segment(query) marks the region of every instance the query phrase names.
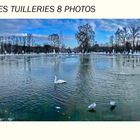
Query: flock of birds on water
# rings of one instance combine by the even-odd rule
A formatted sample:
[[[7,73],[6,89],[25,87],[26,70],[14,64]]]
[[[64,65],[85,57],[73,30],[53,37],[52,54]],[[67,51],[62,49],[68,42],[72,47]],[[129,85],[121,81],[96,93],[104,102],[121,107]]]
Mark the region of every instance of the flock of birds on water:
[[[56,77],[55,75],[54,84],[62,84],[67,83],[65,80],[57,79],[57,75]],[[94,111],[92,112],[96,111],[96,103],[95,102],[93,103],[88,106],[88,110],[90,111]],[[110,109],[113,110],[114,110],[116,106],[116,102],[114,101],[110,101]]]

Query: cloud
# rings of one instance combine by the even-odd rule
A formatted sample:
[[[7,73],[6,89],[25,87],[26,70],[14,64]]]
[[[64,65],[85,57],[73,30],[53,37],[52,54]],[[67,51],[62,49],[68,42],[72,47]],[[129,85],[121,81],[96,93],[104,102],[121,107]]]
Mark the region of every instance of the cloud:
[[[101,30],[110,32],[114,32],[119,28],[121,28],[125,26],[126,27],[128,27],[132,24],[140,25],[140,20],[138,19],[97,19],[96,22],[97,27],[98,25],[98,30]]]
[[[113,31],[123,26],[127,26],[134,23],[136,24],[140,24],[140,20],[138,19],[1,19],[0,22],[0,32],[16,33],[26,31],[34,31],[34,32],[38,29],[46,30],[48,29],[53,31],[54,30],[70,30],[77,31],[78,26],[83,25],[88,23],[92,26],[93,30],[98,30],[96,29],[108,31]]]
[[[113,34],[118,29],[116,28],[121,28],[125,26],[129,26],[132,24],[140,25],[140,19],[0,19],[0,35],[7,35],[24,36],[28,33],[32,33],[34,37],[38,39],[38,40],[45,40],[41,42],[45,42],[47,39],[49,34],[56,33],[57,33],[63,36],[63,40],[67,42],[76,42],[75,38],[75,34],[78,30],[78,26],[86,24],[90,24],[98,37],[96,36],[99,40],[107,41],[107,37],[106,36]]]

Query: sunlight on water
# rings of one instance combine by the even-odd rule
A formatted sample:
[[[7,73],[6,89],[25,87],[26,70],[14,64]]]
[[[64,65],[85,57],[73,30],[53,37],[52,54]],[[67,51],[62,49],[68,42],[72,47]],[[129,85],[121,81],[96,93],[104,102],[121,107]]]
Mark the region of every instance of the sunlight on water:
[[[0,56],[0,119],[1,121],[5,120],[9,121],[18,120],[54,120],[54,121],[61,120],[69,120],[73,121],[88,120],[140,120],[140,112],[139,108],[140,104],[140,98],[139,94],[140,88],[139,84],[140,80],[140,56],[131,56],[123,55],[125,56],[117,55],[119,56],[93,55],[20,55],[10,56]],[[55,75],[60,79],[66,80],[68,82],[66,84],[54,85],[54,79]],[[88,106],[94,102],[95,102],[97,106],[95,112],[88,112]],[[110,104],[109,104],[112,99],[116,102],[116,108],[113,110],[110,109]]]

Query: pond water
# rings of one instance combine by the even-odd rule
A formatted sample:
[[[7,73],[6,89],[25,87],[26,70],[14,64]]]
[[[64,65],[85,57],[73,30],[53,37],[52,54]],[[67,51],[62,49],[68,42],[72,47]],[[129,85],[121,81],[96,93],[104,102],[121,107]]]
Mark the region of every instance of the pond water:
[[[102,121],[106,120],[110,121],[117,120],[140,120],[140,56],[118,55],[114,56],[108,55],[61,55],[24,55],[0,56],[0,120],[29,121],[87,121],[96,120]],[[54,79],[55,75],[59,78],[67,81],[67,83],[65,84],[54,85]],[[89,112],[87,108],[93,102],[97,104],[95,112]],[[110,104],[109,104],[111,100],[115,101],[117,106],[114,110],[110,110]]]

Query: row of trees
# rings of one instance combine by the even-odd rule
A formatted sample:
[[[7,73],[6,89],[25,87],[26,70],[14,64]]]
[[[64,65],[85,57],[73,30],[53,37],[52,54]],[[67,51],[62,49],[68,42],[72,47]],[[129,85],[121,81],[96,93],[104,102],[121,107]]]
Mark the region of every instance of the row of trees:
[[[35,44],[35,39],[36,37],[31,34],[27,34],[23,35],[19,35],[13,36],[14,35],[9,36],[11,35],[0,36],[0,52],[1,54],[6,53],[15,53],[15,54],[19,53],[23,53],[38,52],[36,53],[43,52],[53,52],[55,50],[57,52],[58,52],[60,45],[60,36],[57,34],[53,34],[49,35],[47,39],[50,43],[51,44],[44,44],[44,46],[36,45]],[[65,51],[62,46],[61,50]],[[49,48],[46,48],[47,47]]]
[[[140,28],[140,27],[135,25],[135,24],[132,25],[128,27],[123,27],[122,29],[118,28],[117,31],[116,31],[114,36],[111,37],[111,41],[113,45],[113,37],[115,36],[115,42],[117,46],[127,45],[126,44],[126,42],[130,42],[133,48],[134,47],[138,44],[138,43],[140,36],[140,32],[139,34]]]
[[[129,53],[131,49],[132,53],[135,51],[140,51],[140,27],[134,24],[132,25],[127,27],[119,28],[117,30],[114,35],[110,36],[110,44],[112,47],[112,51],[114,48],[115,52],[125,52],[123,53],[127,52]]]
[[[34,46],[35,43],[34,38],[35,37],[31,34],[26,34],[28,35],[18,36],[0,36],[0,52],[3,53],[24,53],[37,52],[35,53],[44,52],[46,53],[51,52],[66,52],[70,53],[73,51],[69,48],[66,49],[64,44],[62,44],[62,38],[57,34],[53,34],[49,35],[46,39],[49,43],[50,44],[46,44],[43,46],[38,46],[40,45]],[[94,43],[95,33],[92,29],[92,27],[88,24],[86,24],[78,27],[78,31],[75,36],[79,44],[79,45],[75,50],[75,52],[79,51],[84,53],[90,50]]]
[[[5,35],[6,36],[0,36],[0,53],[17,53],[22,52],[22,53],[26,52],[30,52],[30,47],[33,46],[33,38],[32,34],[28,34],[25,36],[26,35],[22,36],[12,36],[14,35],[9,36]]]
[[[118,28],[114,35],[110,36],[110,43],[111,47],[107,46],[107,47],[102,46],[102,47],[98,45],[95,41],[95,31],[93,30],[91,25],[87,24],[86,24],[78,27],[78,30],[76,34],[75,33],[75,37],[78,43],[78,47],[77,47],[73,50],[76,52],[81,52],[86,53],[84,52],[99,51],[105,51],[110,53],[114,50],[116,52],[126,52],[124,51],[130,52],[130,50],[134,51],[136,50],[140,50],[139,44],[140,32],[140,27],[136,26],[137,25],[132,25],[128,27]],[[62,39],[60,35],[58,34],[53,34],[49,35],[46,39],[49,43],[42,46],[36,45],[38,46],[33,45],[35,44],[34,36],[31,34],[25,34],[27,35],[19,36],[0,36],[0,52],[3,53],[23,53],[38,52],[36,53],[43,52],[47,53],[50,52],[71,52],[73,51],[69,48],[67,49],[66,50],[65,45],[62,44]]]
[[[140,45],[139,47],[140,37],[140,27],[134,24],[128,27],[118,28],[114,35],[110,36],[110,41],[111,49],[108,44],[108,46],[100,46],[96,43],[95,42],[95,32],[93,30],[91,25],[87,24],[83,25],[78,27],[78,31],[75,35],[76,38],[78,42],[79,46],[77,49],[79,51],[85,53],[85,52],[96,51],[102,51],[109,52],[109,53],[113,52],[113,49],[115,53],[120,52],[127,52],[129,53],[131,49],[133,53],[135,51],[140,51]]]

